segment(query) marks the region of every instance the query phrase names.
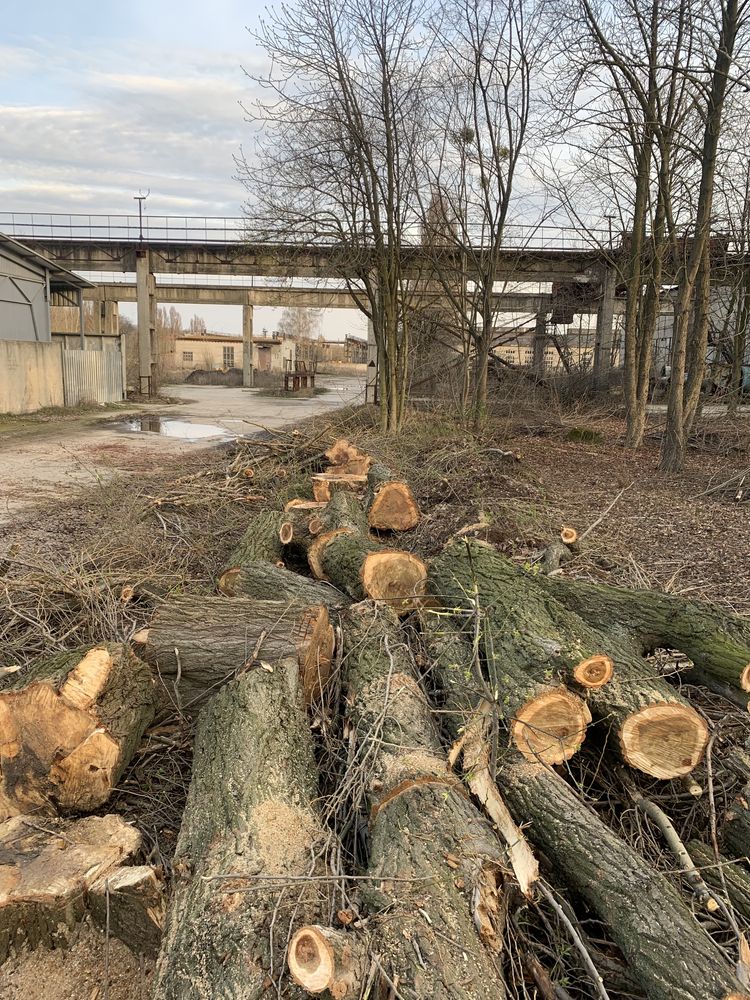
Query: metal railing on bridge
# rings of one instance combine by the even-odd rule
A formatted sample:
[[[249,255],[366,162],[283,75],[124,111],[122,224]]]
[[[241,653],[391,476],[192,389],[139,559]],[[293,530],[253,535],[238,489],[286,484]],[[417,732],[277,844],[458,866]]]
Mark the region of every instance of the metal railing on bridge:
[[[16,239],[43,242],[59,240],[102,243],[113,242],[175,244],[227,244],[247,242],[263,242],[251,234],[252,224],[244,217],[189,217],[144,215],[142,220],[136,215],[59,214],[0,212],[0,231]],[[509,250],[583,251],[607,248],[612,242],[612,234],[604,230],[586,230],[544,225],[506,225],[502,244]],[[295,238],[287,240],[277,238],[267,241],[277,245],[300,245],[305,242],[303,234],[296,234]],[[317,237],[311,231],[308,244],[333,245],[333,239]],[[476,246],[483,242],[479,233],[478,238],[470,241]],[[415,235],[414,244],[419,242]]]

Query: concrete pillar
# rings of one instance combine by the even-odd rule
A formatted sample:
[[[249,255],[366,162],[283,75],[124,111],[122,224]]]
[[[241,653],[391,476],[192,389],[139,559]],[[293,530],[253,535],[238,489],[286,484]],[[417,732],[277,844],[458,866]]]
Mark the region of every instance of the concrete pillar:
[[[150,272],[150,255],[148,250],[139,250],[136,255],[137,317],[138,339],[138,389],[141,394],[148,395],[152,394],[152,332],[155,316],[154,280]]]
[[[115,337],[119,337],[119,306],[118,302],[110,300],[106,300],[102,303],[103,307],[103,332],[105,336]]]
[[[614,307],[617,279],[617,272],[613,266],[605,266],[601,281],[601,300],[597,309],[596,332],[593,363],[594,384],[597,389],[608,389],[612,360]]]
[[[254,308],[250,298],[250,293],[248,293],[246,302],[243,306],[243,320],[242,324],[243,340],[243,387],[254,387],[254,361],[253,312]]]
[[[543,377],[546,365],[545,360],[545,352],[547,344],[547,321],[546,312],[537,313],[533,338],[533,358],[532,362],[534,372],[537,377]]]
[[[98,299],[91,302],[92,310],[92,327],[91,332],[93,335],[101,337],[103,330],[102,318],[103,308],[103,302]]]

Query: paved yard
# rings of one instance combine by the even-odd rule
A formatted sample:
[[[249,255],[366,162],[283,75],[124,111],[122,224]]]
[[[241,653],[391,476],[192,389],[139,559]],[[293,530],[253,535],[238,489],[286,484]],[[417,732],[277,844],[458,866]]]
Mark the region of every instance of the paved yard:
[[[116,473],[138,474],[158,466],[162,458],[221,443],[268,428],[275,429],[363,399],[363,382],[353,377],[322,376],[317,383],[328,392],[308,398],[284,398],[264,396],[259,391],[224,387],[183,385],[164,387],[164,394],[179,399],[180,403],[164,406],[134,406],[121,413],[24,426],[0,433],[0,525],[10,523],[20,508],[42,497],[58,496],[67,485],[95,483]]]

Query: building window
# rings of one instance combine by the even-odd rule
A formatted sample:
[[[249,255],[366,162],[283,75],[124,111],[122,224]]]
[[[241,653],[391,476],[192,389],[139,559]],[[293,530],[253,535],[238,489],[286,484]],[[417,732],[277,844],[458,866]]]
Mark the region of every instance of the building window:
[[[228,347],[224,346],[223,349],[223,367],[228,368],[234,367],[234,347]]]
[[[183,351],[182,356],[183,361],[190,362],[194,360],[192,351]]]

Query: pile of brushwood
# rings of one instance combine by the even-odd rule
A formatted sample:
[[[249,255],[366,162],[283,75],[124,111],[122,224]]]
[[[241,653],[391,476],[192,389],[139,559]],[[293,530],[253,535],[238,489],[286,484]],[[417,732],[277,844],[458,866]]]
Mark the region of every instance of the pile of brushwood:
[[[0,683],[0,962],[13,951],[42,944],[64,947],[72,928],[86,916],[155,961],[153,1000],[202,1000],[324,994],[337,998],[489,998],[704,1000],[750,999],[750,754],[746,749],[750,671],[750,622],[699,602],[564,576],[556,567],[579,541],[569,527],[536,565],[521,568],[470,530],[458,533],[428,565],[407,547],[421,514],[408,481],[343,439],[326,450],[327,468],[312,473],[308,495],[253,516],[216,584],[216,595],[154,596],[147,624],[122,641],[40,658],[31,669],[6,668]],[[105,806],[165,698],[196,723],[192,777],[168,884],[163,869],[141,863],[139,831]]]

